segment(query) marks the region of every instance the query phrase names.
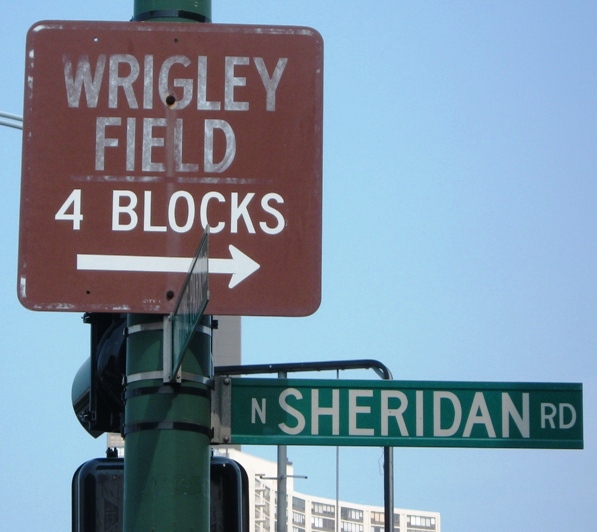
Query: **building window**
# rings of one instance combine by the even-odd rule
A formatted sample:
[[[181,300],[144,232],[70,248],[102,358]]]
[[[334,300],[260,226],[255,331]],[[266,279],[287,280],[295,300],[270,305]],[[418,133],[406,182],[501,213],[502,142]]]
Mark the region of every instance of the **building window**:
[[[331,531],[335,531],[335,520],[321,517],[312,516],[311,520],[312,530]]]
[[[383,512],[373,511],[371,511],[371,523],[375,525],[380,524],[378,525],[383,525],[385,522],[385,516]]]
[[[384,525],[385,523],[385,513],[378,511],[371,511],[370,514],[371,525]],[[400,514],[394,513],[393,517],[394,519],[394,526],[397,531],[400,524]],[[372,528],[372,532],[377,532],[377,531]],[[381,527],[383,530],[383,526]]]
[[[341,518],[347,520],[359,522],[363,522],[363,512],[364,511],[346,507],[341,507]]]
[[[427,531],[431,531],[436,530],[436,521],[435,517],[418,516],[414,515],[407,515],[407,520],[408,532]]]
[[[349,522],[344,522],[344,520],[341,524],[341,531],[344,532],[364,532],[364,528],[362,524],[355,523]]]
[[[325,516],[329,516],[334,517],[335,515],[335,506],[331,505],[314,502],[312,504],[312,514]]]
[[[294,511],[293,512],[293,523],[303,525],[305,524],[305,515],[301,513]]]
[[[304,513],[306,508],[305,500],[297,497],[293,497],[292,503],[292,507],[293,509]]]

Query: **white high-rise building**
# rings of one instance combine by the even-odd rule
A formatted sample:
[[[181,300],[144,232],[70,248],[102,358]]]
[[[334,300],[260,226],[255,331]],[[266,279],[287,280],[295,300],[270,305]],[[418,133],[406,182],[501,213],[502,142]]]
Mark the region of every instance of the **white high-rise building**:
[[[292,465],[287,472],[287,532],[384,532],[384,508],[318,497],[301,493],[294,490]],[[233,459],[243,466],[247,473],[249,482],[250,532],[276,532],[277,483],[277,463],[239,451],[234,448],[216,448],[214,452]],[[394,532],[441,532],[440,514],[436,512],[394,508]]]

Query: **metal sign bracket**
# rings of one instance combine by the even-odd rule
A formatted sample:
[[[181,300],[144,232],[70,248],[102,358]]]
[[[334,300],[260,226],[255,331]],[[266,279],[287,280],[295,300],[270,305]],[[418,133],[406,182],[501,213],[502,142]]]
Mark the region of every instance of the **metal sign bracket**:
[[[212,444],[229,444],[231,440],[231,378],[227,376],[216,376],[214,379],[214,389],[212,393],[212,407],[211,419],[213,430]]]
[[[176,383],[180,384],[182,381],[182,364],[180,364],[176,372],[173,374],[173,329],[174,327],[173,314],[163,316],[163,383]]]

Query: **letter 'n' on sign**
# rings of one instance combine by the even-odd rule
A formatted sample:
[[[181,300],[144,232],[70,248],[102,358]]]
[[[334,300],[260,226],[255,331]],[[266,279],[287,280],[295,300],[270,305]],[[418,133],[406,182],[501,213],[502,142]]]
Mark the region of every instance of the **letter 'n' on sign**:
[[[266,398],[262,398],[260,403],[256,398],[252,398],[251,403],[251,423],[255,425],[257,416],[258,416],[261,423],[264,424],[266,423]]]

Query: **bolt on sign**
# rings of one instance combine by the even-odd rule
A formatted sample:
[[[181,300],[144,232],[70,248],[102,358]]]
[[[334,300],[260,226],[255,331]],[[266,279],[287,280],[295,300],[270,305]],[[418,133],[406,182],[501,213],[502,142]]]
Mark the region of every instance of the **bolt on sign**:
[[[321,296],[321,236],[323,44],[320,35],[311,28],[172,23],[52,22],[34,24],[27,36],[18,292],[22,305],[34,310],[171,313],[205,227],[210,227],[210,297],[207,314],[301,316],[317,310]]]

